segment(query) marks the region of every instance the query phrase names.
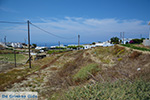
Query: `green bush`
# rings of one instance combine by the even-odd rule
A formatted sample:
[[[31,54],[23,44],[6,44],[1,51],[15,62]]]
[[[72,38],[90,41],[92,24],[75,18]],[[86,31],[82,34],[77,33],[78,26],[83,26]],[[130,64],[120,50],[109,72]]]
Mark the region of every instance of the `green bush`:
[[[80,45],[81,46],[69,46],[66,48],[77,49],[78,47],[83,48],[84,48],[84,47]]]
[[[126,80],[127,81],[125,81],[120,80],[113,83],[105,82],[107,83],[98,83],[91,85],[87,85],[83,87],[81,87],[79,86],[70,91],[65,93],[65,99],[68,100],[150,100],[150,82],[145,82],[141,80],[138,80],[132,83],[131,82]]]
[[[99,67],[98,69],[98,64],[90,63],[92,64],[88,64],[88,65],[81,68],[73,77],[74,80],[77,81],[82,81],[88,78],[89,77],[89,73],[93,74],[101,69]]]
[[[134,44],[120,44],[123,46],[128,47],[134,49],[145,51],[150,51],[150,49],[145,48],[141,47],[134,46]]]
[[[50,54],[54,53],[58,53],[66,51],[66,49],[62,49],[64,50],[50,50],[46,53]]]
[[[130,40],[133,41],[133,44],[139,44],[143,42],[143,39],[134,39]]]
[[[56,49],[66,49],[66,47],[58,47],[57,45]]]
[[[111,40],[111,43],[115,44],[119,44],[119,38],[117,37],[113,37],[109,40]]]

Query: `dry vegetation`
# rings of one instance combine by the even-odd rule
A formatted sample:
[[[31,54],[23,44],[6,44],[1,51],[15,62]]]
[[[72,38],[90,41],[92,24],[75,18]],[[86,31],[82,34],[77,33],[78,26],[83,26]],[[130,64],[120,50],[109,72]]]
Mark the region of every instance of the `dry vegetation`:
[[[104,95],[104,100],[106,96],[112,95],[113,98],[115,98],[115,93],[111,87],[115,85],[117,88],[117,93],[127,93],[121,91],[120,86],[125,83],[122,87],[127,89],[127,86],[131,87],[133,86],[128,84],[136,83],[135,80],[141,80],[146,83],[150,81],[150,65],[149,58],[150,60],[150,55],[141,52],[135,51],[128,49],[128,51],[125,47],[117,46],[112,47],[100,47],[94,48],[87,50],[72,51],[54,55],[37,61],[33,63],[33,69],[22,68],[14,69],[5,73],[1,73],[0,76],[3,75],[4,78],[0,80],[3,80],[0,85],[1,86],[6,87],[2,89],[9,91],[38,91],[39,95],[39,99],[46,99],[46,98],[54,100],[67,99],[71,99],[73,100],[78,97],[82,100],[85,99],[92,99],[95,97],[95,99],[100,98],[100,97],[99,89],[106,87],[109,95]],[[97,98],[95,94],[88,94],[91,93],[90,88],[93,89],[93,93],[99,93]],[[10,74],[14,77],[10,80],[8,79]],[[19,82],[17,76],[23,77]],[[81,97],[86,95],[83,93],[87,93],[87,96],[88,97],[83,98]],[[138,83],[132,87],[136,88]],[[89,88],[82,88],[90,85]],[[120,84],[119,80],[124,80]],[[5,88],[11,84],[11,87]],[[127,95],[121,95],[120,96],[124,97]],[[142,87],[143,83],[139,83],[141,85]],[[102,92],[105,92],[105,88]],[[80,95],[81,92],[84,95]],[[83,89],[83,91],[79,89]],[[112,99],[108,97],[108,99]],[[3,85],[6,84],[8,85]],[[133,94],[136,95],[138,94]]]

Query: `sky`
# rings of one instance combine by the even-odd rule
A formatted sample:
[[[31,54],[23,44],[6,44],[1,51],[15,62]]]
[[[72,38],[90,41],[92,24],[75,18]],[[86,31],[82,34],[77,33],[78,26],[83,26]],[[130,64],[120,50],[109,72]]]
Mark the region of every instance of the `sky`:
[[[79,34],[81,38],[80,41],[82,43],[89,43],[101,41],[101,42],[106,41],[115,36],[120,37],[120,32],[125,32],[125,38],[148,38],[148,34],[149,30],[148,22],[150,21],[150,0],[0,0],[0,21],[21,22],[25,22],[25,24],[20,24],[0,23],[0,41],[4,41],[4,37],[6,36],[8,42],[27,42],[28,35],[27,34],[28,30],[27,29],[27,19],[33,24],[43,29],[48,32],[52,33],[63,38],[59,38],[54,36],[46,33],[42,31],[30,24],[31,43],[37,43],[37,44],[41,43],[46,44],[46,43],[53,44],[57,44],[59,40],[63,44],[77,43],[77,37]]]

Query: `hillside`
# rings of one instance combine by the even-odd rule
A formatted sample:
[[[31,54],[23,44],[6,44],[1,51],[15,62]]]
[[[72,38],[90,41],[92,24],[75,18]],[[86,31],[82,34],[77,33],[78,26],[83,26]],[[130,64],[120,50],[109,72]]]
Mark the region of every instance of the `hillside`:
[[[40,100],[46,99],[57,99],[55,100],[65,99],[63,100],[69,99],[71,100],[78,99],[82,100],[89,99],[97,100],[102,99],[123,99],[132,97],[132,95],[136,97],[132,99],[139,99],[143,96],[137,96],[138,94],[136,90],[138,87],[136,86],[143,86],[138,88],[145,94],[143,98],[150,98],[149,94],[150,92],[150,86],[149,82],[150,78],[150,64],[149,60],[150,58],[150,54],[132,50],[130,49],[125,49],[125,47],[117,46],[113,47],[98,47],[86,50],[71,51],[52,55],[41,60],[34,61],[32,64],[32,69],[27,68],[29,65],[21,66],[17,67],[3,73],[0,73],[0,80],[1,80],[0,84],[1,90],[6,91],[38,91]],[[133,88],[135,91],[131,92]],[[119,94],[119,97],[115,94]]]

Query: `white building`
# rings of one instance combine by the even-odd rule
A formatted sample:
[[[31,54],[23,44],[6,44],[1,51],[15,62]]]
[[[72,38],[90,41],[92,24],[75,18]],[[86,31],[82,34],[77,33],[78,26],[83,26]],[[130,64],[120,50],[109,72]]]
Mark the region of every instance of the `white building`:
[[[83,49],[87,49],[91,48],[91,45],[81,45],[85,48]]]
[[[65,47],[62,43],[60,46],[56,45],[57,46],[50,46],[51,49],[55,49],[57,47],[65,48]]]
[[[22,48],[23,47],[22,43],[11,43],[11,46],[17,48]]]
[[[103,46],[103,43],[95,43],[95,46]]]
[[[109,43],[105,43],[104,42],[103,47],[114,46],[114,44]]]
[[[40,50],[46,48],[44,47],[38,47],[38,46],[34,49]]]
[[[122,42],[120,43],[124,44],[128,43],[134,38],[125,38],[123,39],[125,40],[121,39]]]
[[[143,45],[146,46],[150,46],[150,40],[146,39],[147,40],[143,40]]]
[[[1,46],[6,47],[5,43],[1,42],[0,41],[0,45],[3,45]]]
[[[100,43],[96,43],[95,46],[100,46],[105,47],[110,46],[114,46],[114,44],[112,44],[107,41],[106,42]]]

